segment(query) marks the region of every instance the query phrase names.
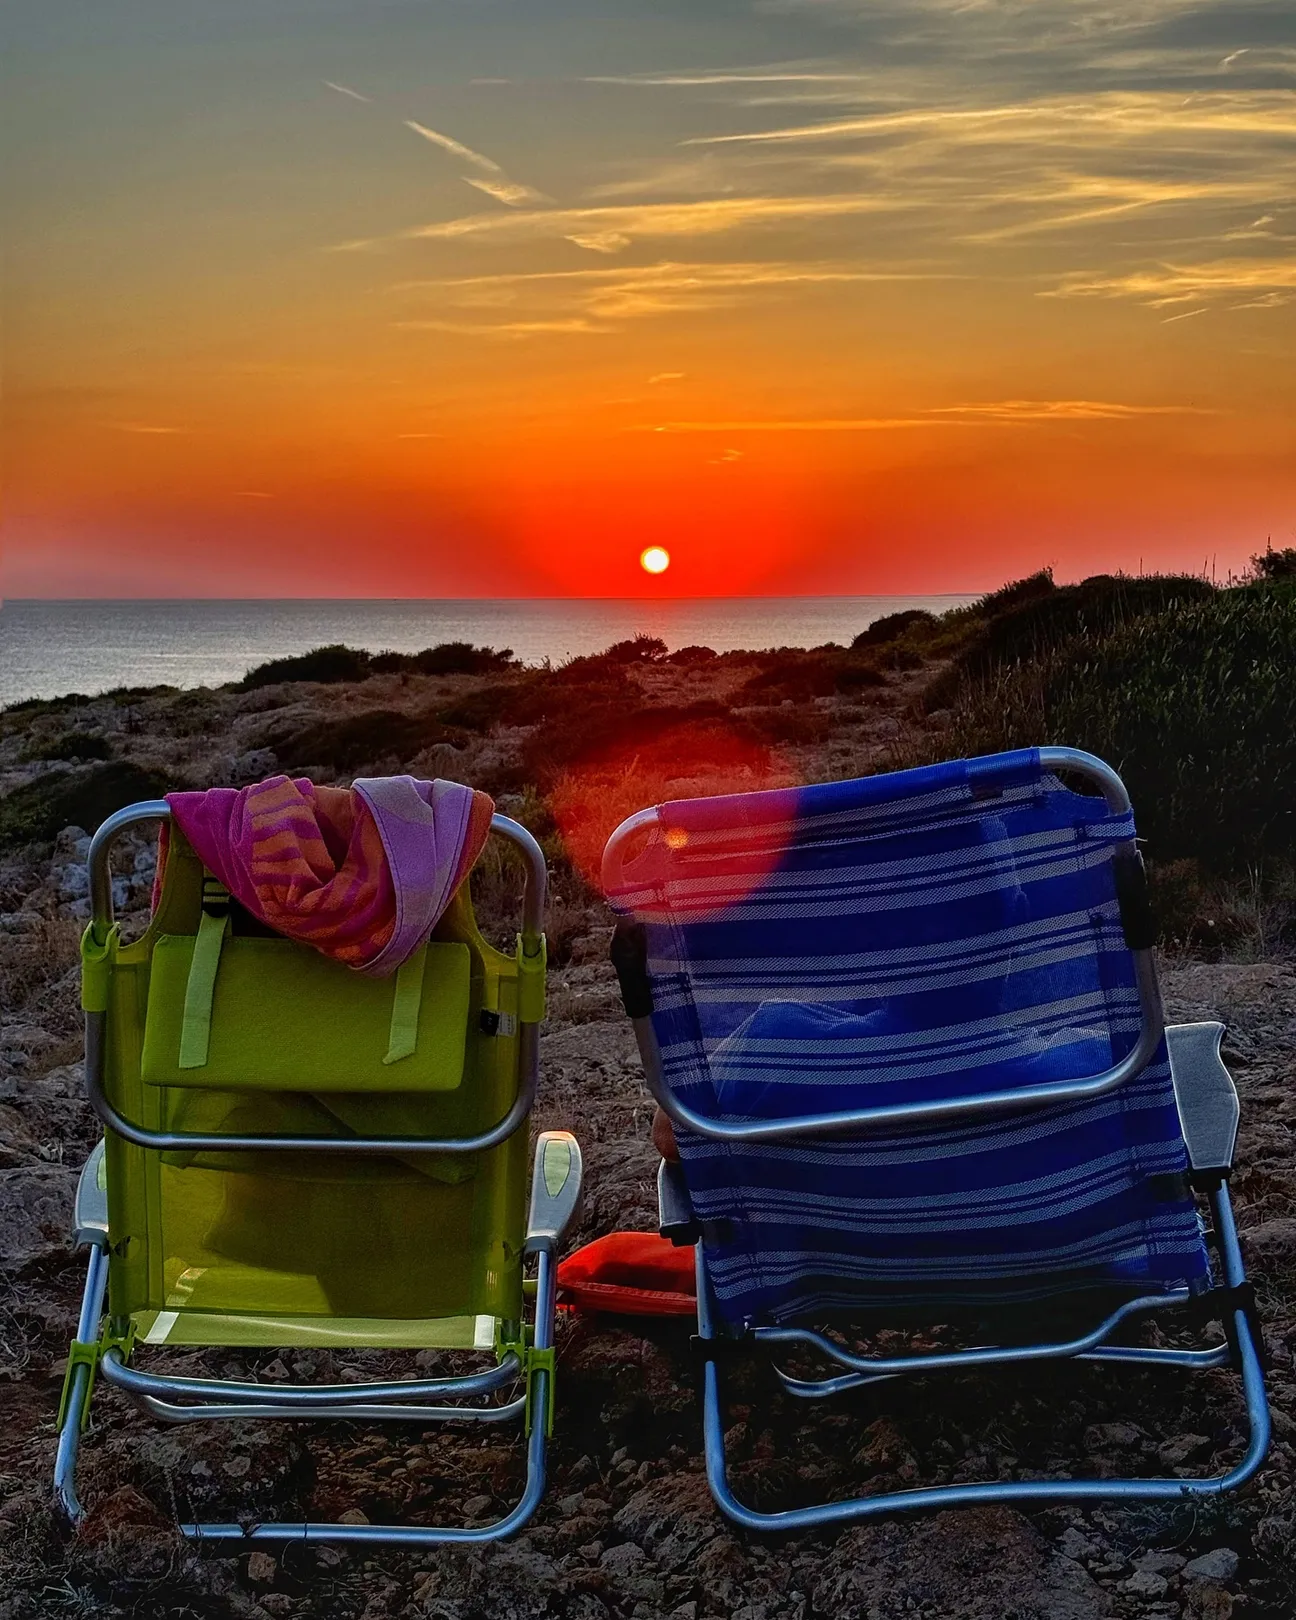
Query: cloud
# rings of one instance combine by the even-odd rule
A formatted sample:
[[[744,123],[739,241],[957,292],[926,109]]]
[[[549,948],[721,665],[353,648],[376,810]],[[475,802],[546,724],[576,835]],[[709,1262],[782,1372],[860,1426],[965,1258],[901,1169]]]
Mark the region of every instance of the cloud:
[[[107,425],[117,431],[137,435],[163,436],[182,435],[187,434],[190,430],[181,427],[139,422],[114,422]]]
[[[909,268],[878,268],[846,262],[751,261],[682,263],[669,261],[650,265],[549,272],[523,272],[455,278],[441,278],[397,284],[395,293],[435,299],[438,329],[484,335],[528,335],[555,332],[605,332],[630,320],[713,311],[759,297],[826,287],[925,278],[926,272]],[[473,323],[441,315],[445,307],[482,312]],[[663,372],[650,379],[654,384],[681,378],[684,373]],[[519,320],[518,305],[526,305],[526,319]],[[426,327],[428,322],[416,317],[409,324]]]
[[[404,234],[410,240],[445,240],[488,237],[503,241],[566,239],[593,251],[612,252],[638,239],[708,236],[747,228],[853,216],[905,206],[900,199],[876,199],[858,192],[826,195],[725,197],[680,202],[526,211],[509,215],[477,214],[419,227]]]
[[[1115,274],[1079,272],[1069,276],[1044,296],[1129,298],[1156,309],[1176,304],[1228,299],[1249,293],[1268,300],[1263,307],[1276,307],[1296,293],[1296,259],[1288,258],[1221,259],[1193,264],[1166,263]]]
[[[635,430],[663,434],[812,433],[864,432],[937,427],[967,427],[1079,421],[1125,421],[1151,416],[1212,414],[1187,405],[1137,405],[1117,402],[1074,400],[1005,400],[936,407],[906,416],[855,418],[812,418],[775,420],[673,421]]]
[[[333,81],[322,80],[324,86],[348,98],[364,103],[372,103],[372,98],[364,95],[345,85]]]
[[[503,172],[498,164],[483,154],[477,152],[451,137],[428,127],[414,120],[406,119],[405,126],[450,154],[489,174],[501,176]]]
[[[464,177],[467,184],[511,207],[518,207],[524,204],[544,201],[542,194],[528,186],[503,179],[498,180],[475,177]]]
[[[683,380],[687,374],[683,372],[661,372],[648,377],[649,386],[653,386],[668,382]]]

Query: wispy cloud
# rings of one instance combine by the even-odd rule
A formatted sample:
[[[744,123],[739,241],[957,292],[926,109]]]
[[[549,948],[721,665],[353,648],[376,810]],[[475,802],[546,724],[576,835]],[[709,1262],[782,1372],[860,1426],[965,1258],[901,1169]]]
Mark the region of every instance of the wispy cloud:
[[[902,198],[877,199],[858,192],[823,195],[723,197],[677,202],[585,208],[559,208],[519,212],[511,215],[477,214],[415,228],[405,234],[408,239],[437,240],[489,237],[504,241],[564,239],[595,251],[614,252],[638,239],[709,236],[753,227],[831,219],[904,208]]]
[[[503,174],[501,167],[487,156],[474,150],[450,136],[410,119],[405,119],[405,125],[426,140],[459,159],[492,175]]]
[[[1114,274],[1080,272],[1067,277],[1045,296],[1129,298],[1156,308],[1182,303],[1229,300],[1244,295],[1264,296],[1274,301],[1263,307],[1272,307],[1296,294],[1296,258],[1257,258],[1219,260],[1194,264],[1166,264]]]
[[[677,421],[655,424],[634,430],[666,434],[813,433],[867,432],[939,427],[1011,426],[1020,424],[1089,421],[1127,421],[1145,417],[1212,414],[1191,406],[1171,404],[1140,405],[1117,402],[1077,400],[1004,400],[937,407],[903,416],[848,418],[798,418],[773,420]]]
[[[500,165],[486,155],[476,151],[450,136],[408,118],[405,125],[426,140],[479,171],[476,176],[464,176],[466,183],[511,208],[545,201],[543,194],[526,185],[510,180]]]
[[[649,386],[654,386],[669,382],[684,380],[686,373],[676,371],[656,373],[648,378]]]
[[[114,422],[107,425],[117,431],[134,435],[161,436],[186,435],[190,429],[176,426],[130,421],[128,422]]]
[[[323,80],[322,82],[325,87],[345,97],[364,103],[372,103],[372,98],[362,94],[350,87],[333,81]]]
[[[926,271],[910,268],[881,268],[840,262],[744,261],[712,263],[663,262],[651,265],[549,272],[532,272],[423,280],[398,284],[393,290],[403,296],[434,300],[438,313],[430,321],[416,316],[400,324],[490,337],[609,331],[626,321],[667,315],[709,312],[757,297],[837,285],[926,279]],[[441,314],[446,307],[477,312],[473,322]],[[683,373],[663,371],[649,380],[657,384],[682,378]],[[526,305],[526,320],[518,320],[518,305]]]

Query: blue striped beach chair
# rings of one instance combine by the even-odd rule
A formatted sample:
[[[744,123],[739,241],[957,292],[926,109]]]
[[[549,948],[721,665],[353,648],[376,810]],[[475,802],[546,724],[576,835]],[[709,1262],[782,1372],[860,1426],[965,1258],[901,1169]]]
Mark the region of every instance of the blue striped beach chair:
[[[1221,1024],[1164,1026],[1151,949],[1154,936],[1129,800],[1119,776],[1094,756],[1059,748],[1015,752],[835,784],[672,803],[636,813],[614,832],[604,856],[604,887],[621,918],[612,949],[652,1093],[673,1122],[681,1158],[659,1176],[663,1232],[696,1246],[707,1475],[721,1509],[748,1529],[795,1530],[887,1513],[994,1501],[1173,1500],[1215,1496],[1246,1481],[1261,1464],[1270,1438],[1261,1343],[1227,1191],[1238,1113],[1236,1093],[1219,1056]],[[747,1352],[766,1354],[788,1393],[812,1400],[904,1375],[1064,1358],[1195,1368],[1234,1366],[1240,1374],[1251,1428],[1245,1457],[1216,1478],[1050,1479],[950,1484],[764,1513],[740,1504],[727,1481],[722,1362]],[[833,1322],[947,1321],[958,1308],[992,1323],[1008,1309],[1039,1323],[1038,1302],[1066,1298],[1083,1325],[1065,1337],[904,1356],[856,1354],[820,1330]],[[1223,1325],[1223,1341],[1188,1350],[1131,1343],[1130,1325],[1163,1310]],[[821,1356],[828,1376],[794,1376],[777,1365],[791,1353]]]

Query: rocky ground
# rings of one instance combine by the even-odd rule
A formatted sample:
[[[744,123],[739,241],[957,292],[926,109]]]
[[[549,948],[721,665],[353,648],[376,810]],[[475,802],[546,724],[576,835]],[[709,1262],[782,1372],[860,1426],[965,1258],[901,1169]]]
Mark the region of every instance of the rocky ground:
[[[161,1431],[102,1388],[84,1450],[83,1493],[91,1512],[77,1537],[61,1535],[48,1505],[55,1408],[82,1270],[65,1237],[76,1171],[96,1135],[79,1090],[75,942],[86,908],[81,829],[42,829],[0,855],[0,1439],[0,1620],[63,1615],[530,1620],[530,1616],[886,1620],[1096,1620],[1100,1617],[1283,1620],[1296,1612],[1296,974],[1287,962],[1170,961],[1163,978],[1172,1017],[1224,1019],[1244,1113],[1234,1194],[1273,1362],[1274,1444],[1265,1470],[1246,1493],[1208,1508],[988,1509],[769,1542],[733,1533],[712,1506],[701,1469],[699,1419],[686,1328],[570,1318],[560,1328],[558,1410],[547,1495],[532,1525],[508,1546],[422,1555],[347,1553],[325,1548],[230,1559],[193,1555],[173,1531],[177,1515],[488,1521],[512,1498],[522,1475],[518,1449],[499,1433],[333,1425],[201,1425]],[[498,715],[500,681],[451,676],[201,694],[137,694],[0,716],[0,791],[26,815],[84,802],[106,770],[147,782],[251,780],[279,767],[344,780],[352,771],[402,768],[476,781],[576,857],[557,884],[554,967],[538,1126],[574,1129],[585,1151],[588,1194],[580,1239],[653,1222],[649,1107],[605,957],[608,923],[579,872],[623,810],[692,788],[840,775],[888,764],[923,671],[890,671],[877,683],[789,695],[765,664],[730,659],[710,668],[656,664],[628,675],[642,712],[679,711],[674,733],[650,718],[632,750],[563,748],[563,733],[599,734],[602,672],[557,716]],[[1232,1375],[1134,1374],[1077,1365],[1060,1371],[916,1382],[807,1413],[775,1395],[767,1372],[739,1368],[730,1379],[732,1476],[740,1494],[765,1506],[950,1479],[1223,1470],[1242,1453],[1244,1417]],[[390,1363],[371,1352],[350,1356],[171,1355],[166,1366],[218,1373],[255,1366],[265,1378],[371,1376]],[[136,918],[146,904],[152,854],[142,841],[125,852],[117,905]],[[390,751],[348,758],[347,727],[374,735],[373,714],[385,715]],[[504,874],[486,872],[480,906],[499,921]],[[485,723],[467,724],[482,690],[495,693]],[[502,683],[525,696],[529,676]],[[537,770],[536,736],[551,757]]]

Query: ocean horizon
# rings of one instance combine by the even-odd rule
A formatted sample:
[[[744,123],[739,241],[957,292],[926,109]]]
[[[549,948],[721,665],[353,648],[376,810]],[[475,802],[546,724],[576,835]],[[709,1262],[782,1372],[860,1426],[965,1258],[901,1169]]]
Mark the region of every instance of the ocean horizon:
[[[593,654],[636,634],[659,636],[672,649],[703,644],[718,652],[845,643],[885,614],[916,608],[939,614],[977,599],[971,594],[827,596],[823,597],[427,599],[46,600],[16,599],[0,603],[0,709],[25,700],[54,698],[77,692],[90,696],[121,686],[215,687],[240,678],[251,668],[274,657],[297,655],[320,645],[343,643],[367,650],[412,653],[442,642],[460,641],[509,649],[528,666]]]

